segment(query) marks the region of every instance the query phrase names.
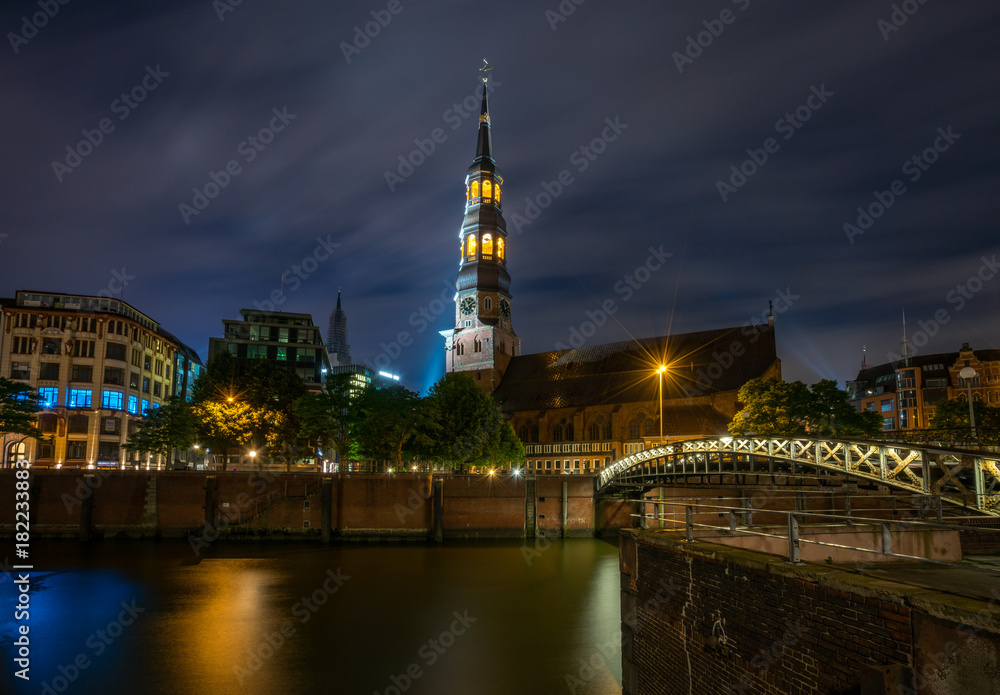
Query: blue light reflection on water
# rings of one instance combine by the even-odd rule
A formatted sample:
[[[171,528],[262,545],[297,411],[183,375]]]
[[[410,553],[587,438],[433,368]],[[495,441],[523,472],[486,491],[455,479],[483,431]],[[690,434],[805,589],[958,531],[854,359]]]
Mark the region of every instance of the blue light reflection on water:
[[[50,682],[59,667],[83,652],[93,662],[65,693],[141,692],[145,695],[220,693],[385,693],[414,673],[406,695],[466,693],[493,695],[569,692],[572,677],[579,695],[620,694],[619,579],[616,547],[600,541],[585,539],[553,543],[534,557],[517,543],[384,546],[378,545],[323,546],[299,544],[215,544],[199,564],[191,564],[187,543],[105,542],[82,552],[75,544],[55,544],[51,561],[35,565],[62,568],[46,575],[31,622],[33,641],[32,687],[25,689],[9,678],[7,692],[40,693],[42,680]],[[101,656],[86,641],[118,617],[123,601],[146,609]],[[349,578],[331,594],[321,588],[338,571]],[[322,605],[306,608],[302,600],[322,597]],[[2,597],[12,600],[11,583],[4,582]]]

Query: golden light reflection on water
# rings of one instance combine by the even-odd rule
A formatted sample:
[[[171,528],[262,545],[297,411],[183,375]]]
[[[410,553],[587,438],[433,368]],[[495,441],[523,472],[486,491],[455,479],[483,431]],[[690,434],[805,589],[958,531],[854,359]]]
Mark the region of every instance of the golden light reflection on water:
[[[273,559],[240,558],[206,560],[195,566],[182,569],[181,579],[190,583],[190,590],[164,613],[161,633],[165,649],[162,656],[165,669],[175,675],[178,694],[213,692],[271,693],[283,691],[272,682],[274,671],[269,665],[270,659],[262,659],[259,670],[255,671],[248,667],[249,652],[259,653],[268,632],[280,631],[281,621],[288,619],[287,610],[282,612],[283,600],[276,600],[284,576]],[[234,666],[246,669],[248,676],[241,684]]]

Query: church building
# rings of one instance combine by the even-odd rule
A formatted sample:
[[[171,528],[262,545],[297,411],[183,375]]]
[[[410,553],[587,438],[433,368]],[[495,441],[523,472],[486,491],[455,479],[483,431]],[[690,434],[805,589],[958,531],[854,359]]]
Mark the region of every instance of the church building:
[[[485,76],[476,154],[465,180],[465,214],[460,233],[460,268],[456,282],[455,328],[444,331],[447,372],[466,372],[495,399],[501,411],[525,445],[529,474],[593,474],[619,458],[665,442],[725,434],[727,426],[738,411],[737,391],[752,378],[781,378],[781,365],[776,353],[773,316],[766,325],[746,325],[679,335],[654,337],[521,356],[520,341],[512,326],[511,278],[507,269],[508,241],[502,210],[503,179],[494,159]]]

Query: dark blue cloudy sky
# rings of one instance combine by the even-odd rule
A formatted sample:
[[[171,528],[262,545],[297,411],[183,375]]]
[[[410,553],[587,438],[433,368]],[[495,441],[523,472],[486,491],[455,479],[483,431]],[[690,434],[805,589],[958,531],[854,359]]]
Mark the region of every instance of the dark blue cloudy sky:
[[[284,272],[301,276],[285,284],[286,310],[310,312],[323,327],[342,286],[354,356],[398,371],[412,388],[424,389],[444,372],[442,330],[454,321],[449,291],[458,269],[457,236],[463,213],[463,176],[474,154],[476,119],[463,117],[462,102],[475,93],[483,56],[495,66],[491,107],[496,159],[504,174],[514,323],[526,354],[566,345],[603,304],[616,313],[586,339],[590,343],[738,325],[758,319],[776,301],[779,351],[788,379],[853,378],[865,343],[872,363],[899,349],[902,310],[922,353],[953,351],[966,341],[977,347],[1000,347],[1000,281],[992,264],[998,249],[1000,4],[929,1],[806,3],[789,0],[579,2],[318,1],[68,2],[43,23],[38,1],[3,3],[0,78],[0,297],[24,288],[94,294],[129,276],[125,298],[206,356],[208,339],[242,308],[268,301]],[[442,143],[400,182],[385,176],[436,130]],[[231,160],[236,173],[197,216],[181,212]],[[864,230],[844,229],[898,181],[891,206]],[[565,170],[572,180],[537,217],[528,204]],[[355,33],[379,17],[392,19],[365,44]],[[611,135],[589,159],[579,148]],[[733,179],[732,165],[752,173]]]

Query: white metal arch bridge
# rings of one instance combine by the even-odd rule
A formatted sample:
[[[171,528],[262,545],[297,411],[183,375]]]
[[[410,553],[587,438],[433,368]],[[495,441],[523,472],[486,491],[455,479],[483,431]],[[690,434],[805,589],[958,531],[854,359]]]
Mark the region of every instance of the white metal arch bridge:
[[[955,506],[984,515],[1000,516],[1000,454],[930,447],[921,445],[804,437],[784,437],[729,436],[684,441],[652,448],[619,460],[602,471],[598,484],[598,495],[634,488],[650,488],[693,476],[736,475],[767,475],[793,477],[808,477],[827,472],[869,481],[895,490],[938,498]]]

